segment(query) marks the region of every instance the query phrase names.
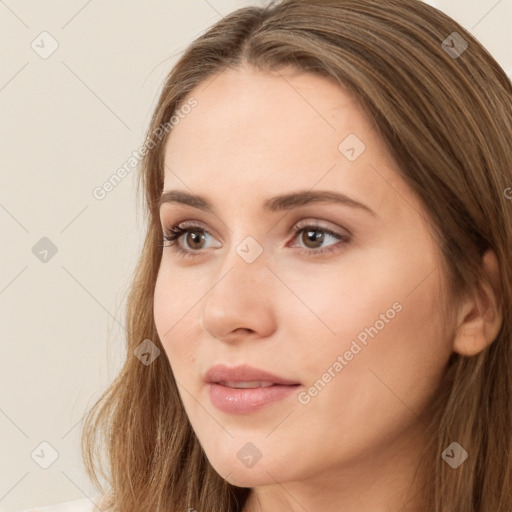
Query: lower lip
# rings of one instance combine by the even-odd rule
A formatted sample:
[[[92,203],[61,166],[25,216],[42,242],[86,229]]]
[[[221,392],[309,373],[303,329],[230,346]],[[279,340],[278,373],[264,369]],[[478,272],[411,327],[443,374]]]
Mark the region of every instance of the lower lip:
[[[208,386],[210,398],[214,406],[226,413],[239,414],[245,414],[254,412],[273,402],[283,399],[297,392],[298,385],[273,385],[268,387],[250,388],[238,388],[236,389],[213,383],[209,383]]]

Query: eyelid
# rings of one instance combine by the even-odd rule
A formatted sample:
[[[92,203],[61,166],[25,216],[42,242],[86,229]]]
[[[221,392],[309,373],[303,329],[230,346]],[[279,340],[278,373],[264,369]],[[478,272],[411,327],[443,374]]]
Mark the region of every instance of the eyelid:
[[[186,229],[199,228],[213,237],[218,238],[215,234],[214,231],[207,227],[205,223],[195,219],[187,220],[170,224],[170,227],[176,226],[182,229]]]
[[[331,227],[327,225],[322,224],[323,221],[319,221],[315,219],[306,218],[292,225],[291,231],[294,233],[299,230],[303,228],[310,227],[314,227],[323,230],[332,232],[338,236],[344,237],[348,237],[352,238],[352,234],[347,228],[343,228],[337,225],[335,227]]]

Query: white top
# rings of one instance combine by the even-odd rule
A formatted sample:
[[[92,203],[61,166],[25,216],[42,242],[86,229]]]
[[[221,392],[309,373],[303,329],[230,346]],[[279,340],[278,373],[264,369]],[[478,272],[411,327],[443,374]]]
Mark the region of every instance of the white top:
[[[101,510],[94,505],[98,500],[93,501],[88,498],[83,498],[54,504],[42,507],[25,509],[19,512],[98,512]]]

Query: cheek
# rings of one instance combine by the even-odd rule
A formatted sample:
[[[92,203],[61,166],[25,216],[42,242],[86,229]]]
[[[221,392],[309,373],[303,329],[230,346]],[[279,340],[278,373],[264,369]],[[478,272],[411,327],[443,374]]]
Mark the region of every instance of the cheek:
[[[431,395],[442,374],[451,352],[451,345],[442,323],[443,312],[435,299],[440,275],[432,259],[427,255],[411,264],[410,253],[402,250],[396,254],[380,255],[372,261],[368,258],[350,266],[350,272],[337,268],[335,272],[308,273],[308,286],[295,284],[294,291],[314,312],[296,306],[297,301],[288,303],[295,305],[283,311],[284,324],[291,326],[294,349],[301,357],[291,357],[303,372],[305,385],[312,385],[320,379],[319,388],[325,383],[331,390],[317,403],[329,408],[328,402],[339,401],[339,396],[358,396],[369,408],[394,401],[401,402],[393,395],[408,397],[419,405]]]
[[[323,435],[336,441],[331,444],[319,447],[325,457],[334,463],[342,451],[347,457],[356,456],[365,450],[376,449],[418,422],[418,416],[424,411],[436,392],[450,354],[449,344],[441,325],[432,287],[427,284],[410,295],[397,293],[396,289],[376,295],[375,290],[360,302],[346,301],[338,308],[338,316],[332,315],[330,319],[337,335],[324,334],[313,346],[302,345],[301,357],[306,374],[305,384],[307,395],[303,395],[296,419],[303,415],[308,416],[303,421]],[[400,307],[389,309],[399,297]],[[383,313],[388,322],[379,317]]]
[[[396,284],[396,278],[392,278],[381,265],[367,263],[356,266],[349,263],[336,267],[311,269],[307,274],[307,278],[297,279],[299,273],[284,275],[283,281],[291,284],[294,293],[281,294],[278,307],[282,315],[281,322],[283,329],[292,332],[293,347],[303,354],[304,364],[317,372],[329,360],[334,361],[338,355],[350,350],[353,341],[357,340],[363,348],[374,336],[382,337],[382,333],[389,331],[390,324],[398,322],[401,315],[403,294]]]
[[[201,296],[198,292],[193,293],[189,287],[174,278],[169,271],[162,270],[159,274],[155,285],[154,302],[154,318],[156,329],[175,376],[179,380],[186,375],[186,368],[194,364],[197,347],[197,327],[193,324],[194,310],[194,304],[197,304]]]
[[[402,417],[413,422],[416,418],[412,411],[421,412],[433,397],[443,373],[451,352],[450,340],[444,331],[432,288],[429,284],[409,295],[401,295],[399,301],[400,308],[391,315],[384,314],[384,320],[377,320],[378,316],[368,318],[367,323],[358,335],[352,337],[350,343],[342,342],[343,347],[352,359],[343,370],[344,380],[336,383],[346,392],[358,397],[359,410],[366,410],[367,415],[376,415],[378,410],[385,418],[393,410],[397,418]],[[355,356],[351,353],[357,345],[361,348]],[[392,298],[399,295],[393,294]]]

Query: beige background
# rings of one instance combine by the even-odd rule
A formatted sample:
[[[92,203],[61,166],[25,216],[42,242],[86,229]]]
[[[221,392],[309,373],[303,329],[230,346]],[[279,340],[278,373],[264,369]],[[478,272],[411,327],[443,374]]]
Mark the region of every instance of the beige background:
[[[218,19],[236,8],[263,2],[217,0],[157,1],[84,0],[36,1],[0,0],[0,231],[3,242],[0,257],[0,321],[2,336],[0,366],[0,511],[15,510],[96,495],[83,472],[79,443],[83,416],[119,369],[123,355],[123,317],[124,295],[142,243],[143,221],[136,209],[133,172],[102,200],[95,199],[92,189],[103,184],[141,144],[164,76],[188,43]],[[433,3],[469,29],[490,51],[511,76],[512,72],[512,0],[439,0]],[[58,251],[45,256],[45,246],[35,246],[43,237],[48,238]],[[58,49],[47,58],[43,57],[58,42]]]

